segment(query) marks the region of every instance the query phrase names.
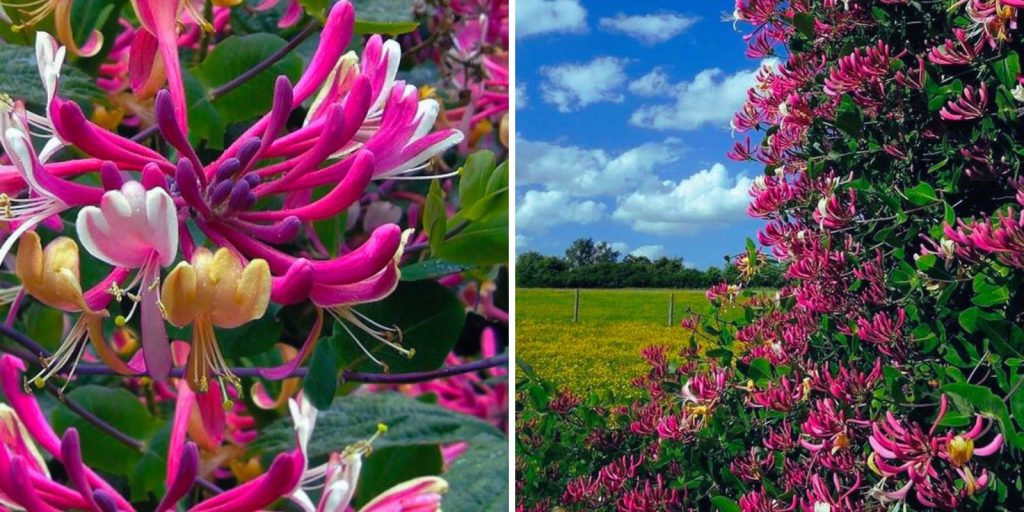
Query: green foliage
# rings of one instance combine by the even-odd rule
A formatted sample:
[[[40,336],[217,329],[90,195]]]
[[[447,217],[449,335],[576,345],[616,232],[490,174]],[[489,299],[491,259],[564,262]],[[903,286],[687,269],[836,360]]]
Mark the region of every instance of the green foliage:
[[[389,371],[396,372],[428,371],[440,367],[459,338],[465,319],[464,307],[449,289],[433,281],[401,282],[397,289],[388,297],[381,301],[356,307],[361,314],[386,327],[396,327],[402,335],[393,339],[406,349],[415,351],[413,355],[407,356],[360,330],[352,330],[358,341],[352,339],[346,330],[337,325],[332,339],[337,350],[340,366],[348,369],[373,372],[379,372],[383,369],[367,355],[359,343],[377,359],[385,363]]]
[[[302,73],[302,59],[293,53],[285,57],[236,88],[219,97],[213,97],[212,92],[250,69],[287,44],[285,40],[276,35],[265,33],[240,36],[232,36],[219,43],[203,61],[186,76],[186,91],[190,105],[189,110],[190,126],[195,126],[189,134],[195,143],[202,139],[207,141],[208,147],[215,149],[222,148],[224,132],[228,124],[251,119],[268,111],[272,104],[274,84],[278,76],[287,76],[294,85]]]
[[[371,436],[376,431],[379,424],[387,425],[387,432],[374,442],[374,448],[381,449],[392,447],[433,446],[468,440],[480,435],[503,438],[503,434],[488,423],[435,405],[422,402],[394,393],[380,393],[369,395],[338,397],[329,409],[320,411],[317,418],[317,434],[310,440],[309,455],[311,460],[322,461],[331,453]],[[294,448],[294,426],[290,418],[282,418],[269,424],[258,439],[249,446],[253,452],[276,453]]]
[[[509,477],[506,462],[509,456],[507,439],[486,435],[479,435],[469,440],[469,449],[453,462],[443,476],[448,481],[450,489],[444,500],[444,507],[449,510],[470,510],[484,512],[501,512],[507,510],[510,487]]]
[[[133,394],[122,388],[112,388],[96,385],[75,386],[66,396],[87,411],[131,437],[143,440],[148,439],[154,432],[158,425],[147,409]],[[72,427],[77,428],[81,441],[83,459],[88,466],[98,470],[128,477],[133,475],[137,463],[141,460],[142,454],[135,450],[121,443],[110,435],[76,414],[63,405],[59,405],[51,412],[51,419],[54,429],[60,434]]]
[[[24,100],[35,112],[45,108],[46,98],[36,62],[34,48],[9,44],[0,45],[0,60],[3,64],[3,71],[0,75],[0,90],[11,97]],[[61,70],[60,93],[62,97],[87,105],[102,99],[104,95],[89,75],[66,62]]]

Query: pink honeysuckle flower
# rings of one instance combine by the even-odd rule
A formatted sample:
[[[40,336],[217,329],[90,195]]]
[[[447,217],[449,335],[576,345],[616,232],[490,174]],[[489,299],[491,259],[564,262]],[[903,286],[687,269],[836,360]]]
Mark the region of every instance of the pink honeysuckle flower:
[[[3,220],[14,222],[17,226],[0,247],[0,262],[5,257],[21,234],[32,229],[39,224],[71,207],[92,204],[97,201],[102,190],[61,179],[52,175],[40,160],[33,147],[29,119],[21,102],[16,102],[13,110],[0,113],[0,140],[6,154],[21,177],[28,186],[29,198],[19,198],[0,193],[0,206]]]
[[[986,487],[989,480],[987,470],[983,469],[980,476],[975,476],[970,463],[974,456],[989,457],[999,451],[1003,443],[1003,434],[996,434],[988,444],[975,448],[975,441],[986,431],[982,416],[976,416],[975,423],[969,431],[957,435],[951,430],[941,435],[936,432],[941,421],[948,411],[948,397],[942,394],[939,412],[931,427],[926,433],[919,424],[900,422],[892,413],[887,413],[885,419],[873,423],[869,442],[873,450],[868,460],[870,468],[885,477],[898,477],[905,474],[909,482],[898,490],[883,494],[892,499],[904,499],[913,487],[918,500],[930,507],[940,489],[954,489],[953,481],[958,475],[964,482],[963,492],[967,497]]]
[[[188,9],[194,20],[202,20],[191,0],[132,0],[133,7],[143,29],[136,31],[130,54],[130,65],[131,84],[136,96],[144,98],[152,96],[162,84],[165,77],[174,100],[174,113],[180,125],[187,130],[187,106],[182,75],[178,53],[178,20],[183,10]],[[201,21],[205,29],[208,23]]]
[[[118,190],[111,190],[103,194],[99,206],[86,206],[80,210],[76,223],[77,232],[83,247],[95,257],[116,267],[139,270],[132,282],[122,289],[115,284],[110,291],[120,300],[122,294],[132,299],[141,309],[142,345],[148,372],[154,379],[161,380],[169,373],[172,363],[169,343],[159,301],[160,269],[173,263],[178,250],[178,226],[174,201],[164,189],[158,188],[147,190],[138,181],[128,181]],[[137,296],[126,292],[137,287],[140,291]]]
[[[38,160],[44,163],[50,160],[63,146],[63,141],[55,135],[52,120],[52,108],[59,84],[61,68],[65,59],[66,48],[60,45],[50,34],[41,31],[36,33],[35,47],[36,59],[40,77],[46,96],[46,115],[40,115],[26,110],[24,114],[27,118],[28,124],[33,130],[33,135],[44,137],[46,141],[43,148],[38,152]],[[0,115],[6,115],[19,109],[25,110],[6,95],[0,94]]]
[[[96,495],[102,493],[116,506],[116,510],[129,511],[134,510],[128,501],[119,495],[112,486],[90,469],[81,464],[76,438],[60,438],[53,430],[34,396],[24,390],[22,386],[25,363],[11,355],[2,355],[0,359],[0,384],[7,403],[17,418],[18,431],[0,426],[8,434],[15,434],[17,438],[10,438],[0,433],[0,504],[4,503],[2,496],[30,510],[66,510],[87,507],[88,500],[97,499]],[[65,465],[66,472],[73,481],[74,490],[54,482],[46,471],[33,462],[37,460],[28,447],[29,443],[40,448]],[[6,484],[19,479],[23,483],[6,488]],[[4,416],[4,425],[10,425],[8,416]],[[26,501],[39,507],[33,508],[26,506]],[[90,493],[82,492],[87,487],[91,489]]]
[[[969,85],[965,87],[962,93],[958,98],[948,101],[946,105],[940,109],[940,116],[943,120],[952,121],[966,121],[980,118],[984,116],[989,101],[987,85],[983,83],[980,87],[976,88]]]

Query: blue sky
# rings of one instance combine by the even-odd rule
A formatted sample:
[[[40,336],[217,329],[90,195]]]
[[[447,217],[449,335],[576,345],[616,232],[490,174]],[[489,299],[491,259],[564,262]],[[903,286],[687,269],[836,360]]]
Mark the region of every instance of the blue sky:
[[[734,7],[731,0],[707,2],[614,2],[571,0],[516,0],[517,146],[516,152],[517,252],[530,250],[559,255],[572,240],[583,236],[612,243],[623,253],[678,256],[696,268],[722,264],[724,254],[743,251],[745,237],[752,237],[762,222],[746,217],[747,188],[760,171],[759,166],[732,162],[724,156],[732,146],[729,118],[740,107],[760,63],[746,58],[741,35],[721,18]]]

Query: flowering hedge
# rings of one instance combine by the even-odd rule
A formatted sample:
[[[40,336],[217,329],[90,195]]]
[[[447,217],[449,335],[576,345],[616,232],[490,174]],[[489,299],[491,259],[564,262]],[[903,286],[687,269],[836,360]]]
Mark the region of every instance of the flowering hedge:
[[[508,167],[506,162],[508,103],[508,2],[373,2],[193,0],[40,1],[2,3],[0,29],[0,202],[3,323],[0,332],[0,510],[259,510],[292,506],[305,510],[438,510],[442,501],[454,509],[491,510],[507,496],[506,399],[504,339],[507,335]]]
[[[551,385],[526,376],[518,385],[517,482],[520,510],[546,510],[554,505],[576,510],[860,511],[865,510],[1019,510],[1024,503],[1024,392],[1021,279],[1024,268],[1024,194],[1020,117],[1024,93],[1019,56],[1021,33],[1018,0],[964,0],[945,2],[904,0],[739,1],[732,20],[746,28],[747,54],[764,64],[732,126],[744,136],[729,157],[764,164],[765,174],[752,186],[749,213],[767,222],[736,261],[743,279],[710,288],[708,297],[719,311],[682,322],[696,341],[680,355],[655,346],[643,350],[651,373],[636,382],[647,398],[619,408],[557,392]],[[746,292],[744,283],[769,257],[783,262],[787,283],[773,297]],[[724,311],[741,312],[738,321],[723,321]]]

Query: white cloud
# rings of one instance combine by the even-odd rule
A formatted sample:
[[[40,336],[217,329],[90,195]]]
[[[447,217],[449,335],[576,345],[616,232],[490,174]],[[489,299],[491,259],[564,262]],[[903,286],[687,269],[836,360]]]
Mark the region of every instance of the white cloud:
[[[643,257],[653,260],[665,255],[665,248],[661,245],[645,245],[637,248],[630,253],[632,256]]]
[[[612,249],[621,254],[628,252],[628,245],[624,242],[613,242],[608,244]]]
[[[579,0],[518,0],[516,4],[516,38],[521,39],[542,34],[559,32],[578,33],[587,31],[586,18],[586,9],[580,4]]]
[[[705,125],[727,126],[734,113],[740,109],[745,101],[748,89],[755,84],[758,69],[739,71],[730,75],[717,68],[701,70],[692,81],[685,81],[670,86],[675,98],[674,104],[643,105],[631,115],[630,123],[637,126],[659,130],[693,130]]]
[[[660,235],[691,234],[705,229],[719,227],[746,219],[746,207],[749,201],[748,193],[752,180],[745,176],[731,176],[723,164],[715,164],[709,169],[702,170],[676,183],[668,181],[653,189],[640,189],[620,199],[611,218],[629,224],[635,231]]]
[[[518,253],[524,250],[529,246],[531,239],[524,235],[516,234],[514,244],[515,242],[515,252]]]
[[[698,18],[685,16],[674,13],[665,13],[629,16],[621,13],[611,18],[602,18],[599,22],[600,27],[606,30],[623,34],[638,40],[646,44],[655,44],[667,41],[677,36],[696,23]]]
[[[547,103],[555,105],[559,111],[565,113],[580,109],[594,103],[603,102],[621,102],[624,98],[621,90],[627,79],[625,71],[626,60],[613,57],[603,56],[586,63],[575,63],[541,68],[540,72],[546,78],[541,87],[544,99]]]
[[[658,96],[672,96],[676,88],[670,83],[669,76],[659,67],[631,82],[628,86],[630,92],[639,96],[651,97]]]
[[[659,185],[654,171],[665,165],[679,161],[685,150],[678,139],[670,138],[660,143],[647,143],[613,155],[602,149],[594,149],[532,141],[519,136],[517,140],[517,183],[521,185],[536,184],[577,196],[592,196],[599,195],[614,196],[634,190],[639,187],[653,187]]]
[[[526,107],[528,102],[527,87],[527,83],[521,82],[516,84],[515,89],[515,107],[517,111]]]
[[[583,201],[574,199],[566,193],[555,190],[540,191],[530,190],[525,193],[522,200],[517,202],[516,221],[517,229],[523,231],[544,232],[549,228],[556,225],[572,223],[581,224],[588,224],[600,220],[605,214],[605,205],[598,202],[589,200]]]

